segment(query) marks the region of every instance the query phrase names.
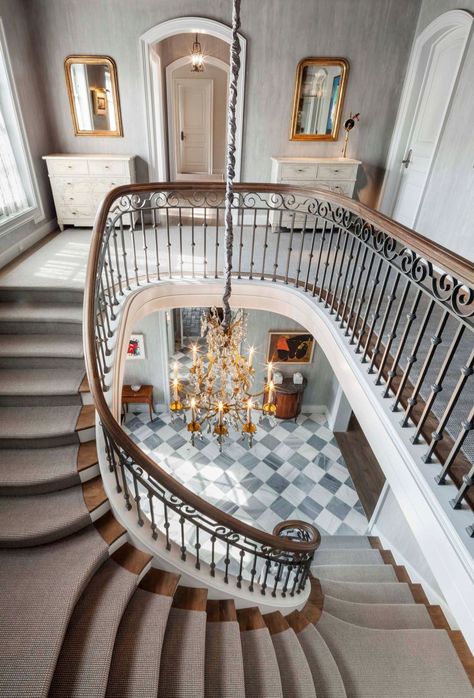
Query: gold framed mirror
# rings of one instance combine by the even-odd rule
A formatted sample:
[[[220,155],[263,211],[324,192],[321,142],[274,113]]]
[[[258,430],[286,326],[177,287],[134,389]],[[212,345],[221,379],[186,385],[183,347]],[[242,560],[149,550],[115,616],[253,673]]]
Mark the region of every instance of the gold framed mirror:
[[[344,97],[349,69],[348,60],[341,58],[304,58],[297,66],[291,126],[290,140],[337,140]]]
[[[123,136],[117,75],[115,60],[107,56],[79,55],[71,55],[66,58],[64,63],[67,88],[75,136],[110,136],[114,137]]]

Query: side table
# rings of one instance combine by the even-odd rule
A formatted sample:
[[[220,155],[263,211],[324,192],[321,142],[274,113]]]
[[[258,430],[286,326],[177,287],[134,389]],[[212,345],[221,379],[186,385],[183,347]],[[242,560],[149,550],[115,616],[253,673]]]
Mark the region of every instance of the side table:
[[[150,422],[153,418],[153,385],[142,385],[138,391],[132,390],[130,385],[123,385],[122,392],[122,405],[124,412],[124,416],[128,409],[128,404],[148,404],[150,416]]]

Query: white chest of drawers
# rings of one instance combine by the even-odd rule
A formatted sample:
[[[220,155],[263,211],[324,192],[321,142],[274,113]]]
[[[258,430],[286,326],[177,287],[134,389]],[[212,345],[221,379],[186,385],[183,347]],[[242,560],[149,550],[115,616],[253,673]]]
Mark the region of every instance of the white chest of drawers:
[[[113,188],[120,185],[135,182],[135,159],[134,155],[62,154],[44,155],[48,169],[60,230],[63,230],[66,225],[89,227],[93,225],[98,207],[105,194]]]
[[[301,157],[284,156],[280,157],[272,157],[272,182],[327,190],[353,198],[357,176],[357,171],[361,161],[348,158],[324,157]],[[301,226],[304,219],[303,214],[298,214],[290,220],[289,216],[282,215],[281,227]],[[276,220],[272,220],[272,224],[276,225]]]

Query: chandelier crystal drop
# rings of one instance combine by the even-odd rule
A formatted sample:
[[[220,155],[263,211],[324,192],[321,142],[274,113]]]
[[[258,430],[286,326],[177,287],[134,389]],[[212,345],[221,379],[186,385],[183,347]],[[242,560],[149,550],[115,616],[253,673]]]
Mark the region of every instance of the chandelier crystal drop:
[[[240,432],[251,448],[258,427],[253,420],[255,412],[260,412],[260,420],[267,417],[273,427],[276,408],[274,402],[275,392],[272,376],[272,363],[268,364],[266,381],[261,391],[251,392],[255,373],[253,365],[254,348],[250,347],[246,356],[241,355],[241,347],[246,339],[246,318],[242,311],[233,312],[228,326],[221,321],[217,309],[213,308],[209,314],[204,314],[201,323],[201,336],[205,338],[208,351],[201,351],[196,344],[192,346],[192,363],[186,383],[180,377],[178,363],[174,365],[172,383],[172,397],[170,408],[172,415],[184,419],[193,445],[196,437],[202,438],[203,429],[215,437],[221,450],[230,429]]]

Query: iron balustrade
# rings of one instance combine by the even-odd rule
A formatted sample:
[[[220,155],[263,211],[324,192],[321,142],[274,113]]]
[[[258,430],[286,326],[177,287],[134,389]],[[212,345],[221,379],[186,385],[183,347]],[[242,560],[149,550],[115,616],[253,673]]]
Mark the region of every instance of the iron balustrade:
[[[290,285],[311,296],[325,310],[376,384],[381,385],[388,409],[400,413],[401,423],[414,442],[428,445],[423,460],[434,465],[434,475],[441,486],[449,481],[456,485],[453,509],[471,507],[474,501],[473,374],[474,276],[472,266],[462,258],[353,200],[331,193],[277,185],[237,184],[233,197],[235,278]],[[122,304],[131,291],[170,279],[222,279],[224,267],[224,185],[199,183],[125,185],[114,190],[104,200],[95,222],[86,286],[86,359],[89,382],[103,428],[109,464],[128,509],[135,508],[139,526],[149,525],[151,536],[170,550],[175,544],[182,559],[199,569],[205,560],[213,577],[220,569],[225,583],[234,578],[238,588],[245,582],[249,589],[271,590],[272,596],[298,593],[304,588],[312,558],[320,539],[317,530],[302,522],[290,522],[302,536],[277,534],[264,533],[231,517],[185,488],[138,448],[113,417],[105,398],[113,355],[112,340]],[[474,536],[474,525],[467,532]]]

